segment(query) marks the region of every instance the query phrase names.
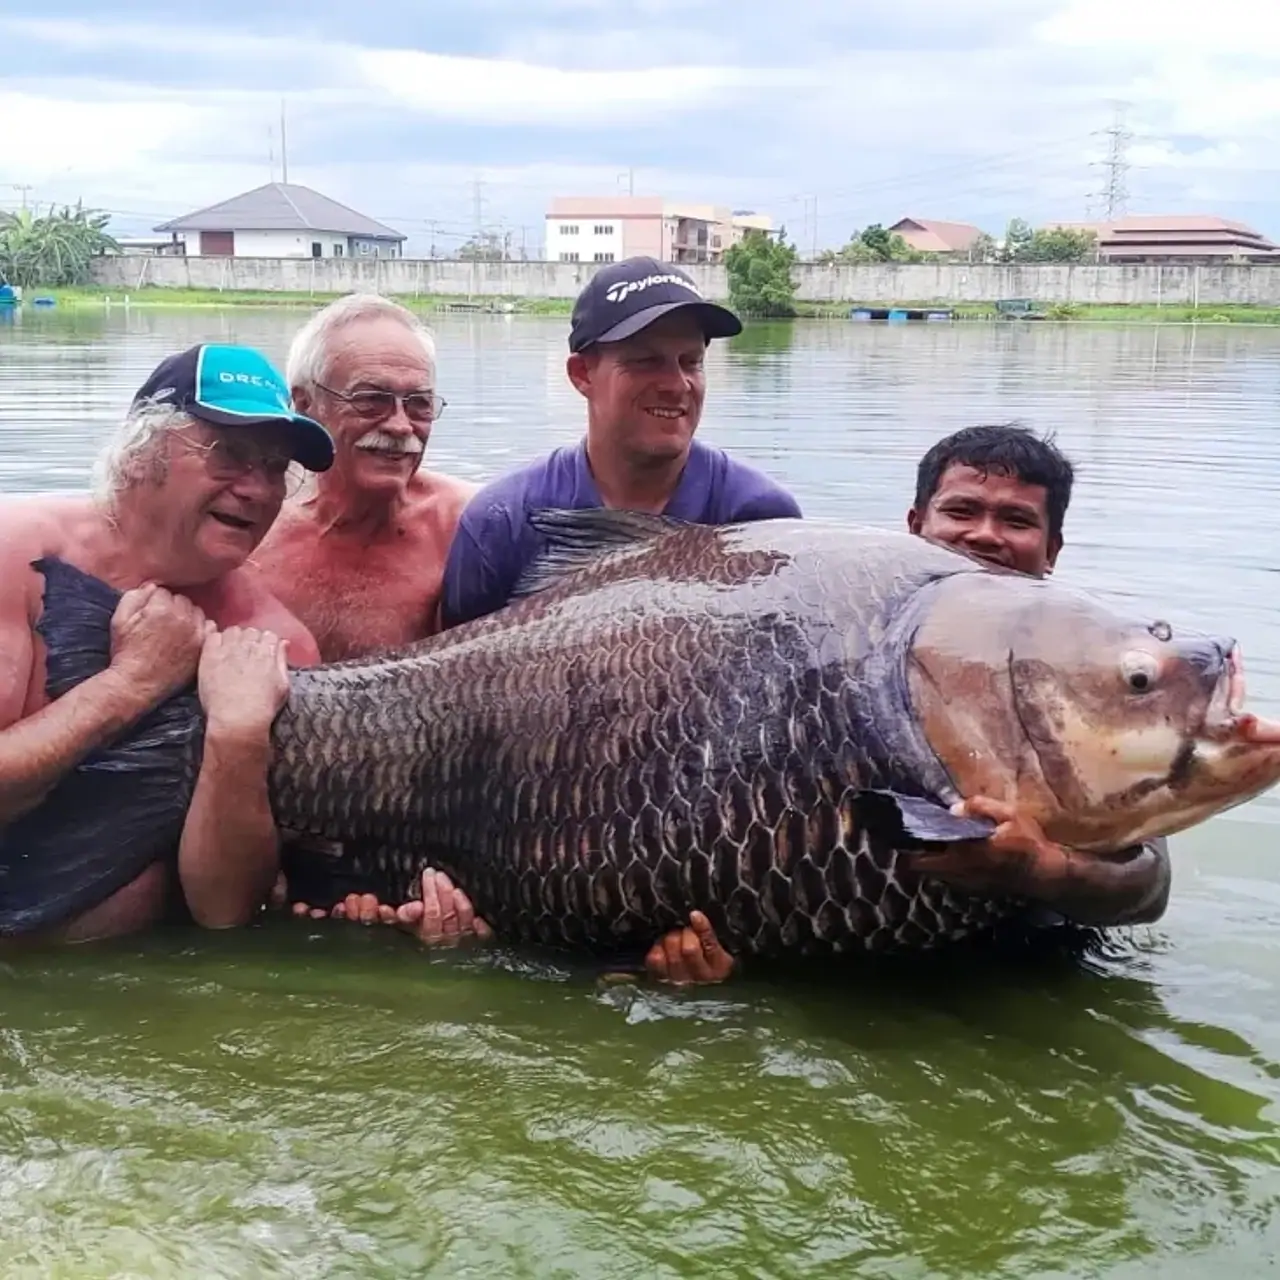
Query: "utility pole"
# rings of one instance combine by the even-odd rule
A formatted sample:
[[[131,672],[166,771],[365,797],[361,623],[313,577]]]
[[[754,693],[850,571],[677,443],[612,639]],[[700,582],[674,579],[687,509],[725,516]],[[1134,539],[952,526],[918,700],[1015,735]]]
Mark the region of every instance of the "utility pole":
[[[282,183],[288,184],[287,153],[285,110],[285,101],[282,97],[280,112],[281,152]]]
[[[811,257],[816,260],[818,236],[818,195],[806,195],[801,197],[803,204],[803,227],[801,236],[797,237],[797,246],[802,243],[805,231],[809,233],[811,248]],[[810,226],[810,205],[812,201],[812,223]]]
[[[474,200],[474,241],[478,248],[483,236],[483,209],[484,201],[482,193],[483,182],[478,176],[473,182]]]
[[[1127,103],[1118,102],[1113,104],[1114,114],[1112,126],[1100,132],[1108,139],[1107,158],[1101,162],[1105,175],[1103,190],[1098,194],[1105,220],[1110,221],[1126,213],[1129,194],[1127,181],[1130,168],[1128,158],[1128,148],[1133,136],[1126,126]]]
[[[27,209],[27,193],[33,189],[32,184],[18,184],[10,184],[13,189],[21,193],[21,206],[24,211]]]

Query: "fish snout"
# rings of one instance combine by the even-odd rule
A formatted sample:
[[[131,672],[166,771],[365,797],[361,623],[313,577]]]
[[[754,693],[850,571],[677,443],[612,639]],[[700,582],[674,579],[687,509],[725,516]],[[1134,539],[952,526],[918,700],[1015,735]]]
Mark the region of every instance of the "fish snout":
[[[1232,637],[1184,637],[1176,641],[1174,647],[1179,659],[1208,702],[1204,727],[1214,735],[1232,729],[1243,710],[1245,701],[1245,685],[1242,659],[1237,641]]]

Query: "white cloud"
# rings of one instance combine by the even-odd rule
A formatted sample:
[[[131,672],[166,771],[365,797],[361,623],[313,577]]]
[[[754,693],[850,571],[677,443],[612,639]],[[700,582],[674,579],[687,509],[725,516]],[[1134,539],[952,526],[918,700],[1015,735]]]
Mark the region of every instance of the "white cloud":
[[[8,122],[0,131],[0,170],[25,175],[27,182],[42,183],[57,175],[73,172],[76,177],[106,175],[142,168],[153,162],[156,154],[176,142],[191,125],[195,112],[180,101],[167,101],[161,110],[151,101],[106,101],[89,103],[0,89],[0,121]]]
[[[711,103],[731,93],[781,86],[795,81],[784,72],[768,72],[713,66],[654,66],[625,70],[569,70],[517,61],[453,57],[408,50],[363,50],[353,53],[354,64],[369,85],[400,101],[438,115],[491,123],[511,121],[551,124],[568,129],[647,120],[657,113],[667,114]]]
[[[1185,50],[1199,55],[1222,54],[1280,55],[1280,7],[1271,0],[1216,0],[1211,7],[1159,0],[1067,0],[1060,9],[1037,25],[1036,36],[1046,42],[1083,49],[1110,47],[1140,51],[1147,56],[1174,50]]]
[[[513,13],[509,0],[474,0],[476,42],[484,29],[509,56],[469,57],[427,48],[365,47],[357,37],[267,36],[236,26],[0,18],[0,41],[17,73],[0,92],[0,204],[12,204],[8,183],[35,183],[43,199],[85,199],[159,221],[267,180],[267,130],[278,118],[280,93],[289,97],[291,175],[380,218],[415,214],[414,244],[425,245],[433,218],[444,249],[472,226],[471,179],[484,177],[485,222],[536,231],[549,195],[618,191],[618,173],[636,164],[636,193],[721,202],[771,212],[806,247],[813,242],[812,196],[819,197],[818,244],[839,243],[857,226],[906,214],[978,220],[996,231],[1014,213],[1036,220],[1083,217],[1089,192],[1099,190],[1110,98],[1130,102],[1132,207],[1158,212],[1217,211],[1280,234],[1273,151],[1280,124],[1280,6],[1269,0],[1220,0],[1211,13],[1134,0],[923,0],[905,18],[896,0],[802,0],[793,23],[773,34],[729,0],[529,0],[523,12],[499,23],[496,10]],[[159,88],[148,66],[191,68],[181,86]],[[527,164],[513,154],[512,138],[527,148]],[[826,34],[808,39],[801,16]],[[904,48],[917,32],[930,48]],[[693,37],[718,27],[718,43]],[[1188,136],[1204,143],[1188,155]]]

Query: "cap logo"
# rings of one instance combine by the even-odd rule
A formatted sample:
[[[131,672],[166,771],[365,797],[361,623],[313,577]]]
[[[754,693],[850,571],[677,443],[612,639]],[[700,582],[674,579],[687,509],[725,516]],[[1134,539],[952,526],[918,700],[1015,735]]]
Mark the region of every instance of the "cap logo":
[[[218,380],[223,383],[241,383],[266,388],[279,394],[280,389],[278,385],[271,380],[258,375],[253,375],[242,373],[231,373],[224,371],[218,371]]]
[[[636,281],[620,282],[611,286],[605,293],[605,298],[612,303],[621,303],[631,294],[644,290],[653,285],[668,284],[676,285],[701,297],[701,293],[691,281],[681,275],[668,273],[666,274],[652,274]]]

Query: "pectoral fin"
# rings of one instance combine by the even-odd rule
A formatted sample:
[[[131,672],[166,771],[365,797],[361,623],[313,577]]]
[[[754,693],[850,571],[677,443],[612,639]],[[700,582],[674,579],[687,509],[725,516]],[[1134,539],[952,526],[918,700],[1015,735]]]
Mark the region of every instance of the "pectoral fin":
[[[987,838],[996,828],[997,824],[992,819],[956,816],[945,806],[935,801],[921,797],[906,795],[888,790],[871,790],[863,793],[869,805],[890,808],[903,835],[911,842],[932,843],[946,843]]]

